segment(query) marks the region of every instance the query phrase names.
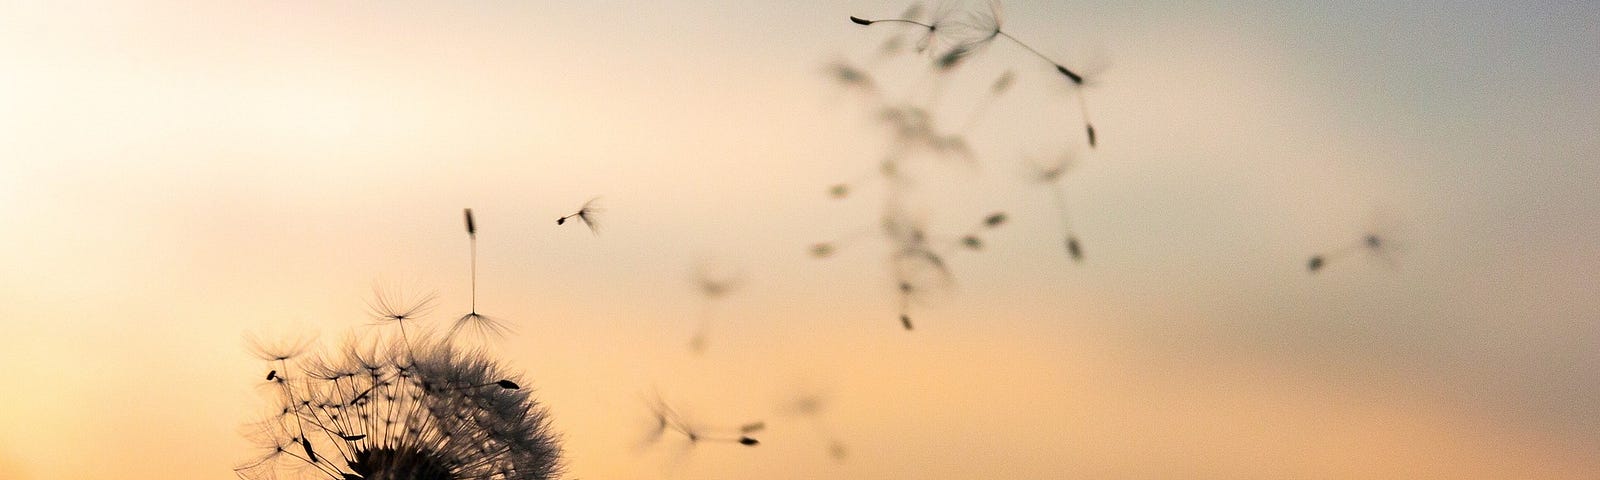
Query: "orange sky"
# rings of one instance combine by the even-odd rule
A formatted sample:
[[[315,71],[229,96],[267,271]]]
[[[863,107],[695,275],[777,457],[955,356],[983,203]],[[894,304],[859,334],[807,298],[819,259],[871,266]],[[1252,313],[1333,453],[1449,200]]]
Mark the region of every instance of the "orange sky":
[[[828,200],[826,186],[873,169],[884,142],[858,98],[827,83],[820,66],[836,58],[859,59],[882,38],[845,21],[845,15],[893,15],[900,3],[728,3],[588,4],[221,5],[56,3],[0,6],[0,319],[0,382],[0,478],[216,478],[250,455],[239,428],[267,405],[255,389],[263,369],[242,347],[244,333],[315,327],[327,343],[368,322],[364,300],[374,279],[407,281],[440,291],[439,321],[467,307],[467,244],[459,224],[463,206],[479,215],[479,310],[513,320],[518,332],[495,346],[551,407],[575,478],[1593,478],[1600,474],[1600,399],[1597,264],[1600,104],[1587,90],[1600,62],[1583,50],[1600,15],[1592,5],[1343,6],[1006,4],[1006,28],[1055,56],[1108,65],[1089,99],[1103,143],[1067,177],[1068,200],[1090,256],[1079,266],[1063,256],[1046,194],[1018,186],[1014,159],[1053,152],[1056,132],[1073,131],[1046,69],[998,45],[950,86],[953,105],[976,100],[960,93],[1010,65],[1021,65],[1015,96],[996,104],[971,133],[983,167],[935,178],[933,225],[952,227],[1001,209],[1013,217],[980,254],[952,257],[957,287],[917,310],[918,331],[900,331],[881,245],[859,244],[823,262],[806,256],[808,245],[876,223],[879,205],[870,187],[846,202]],[[769,422],[760,447],[635,448],[648,413],[639,396],[656,391],[710,423]],[[1392,212],[1404,227],[1400,269],[1354,258],[1306,276],[1305,256],[1356,240],[1371,211]],[[703,307],[690,281],[693,265],[711,259],[744,272],[745,286],[713,307],[711,349],[697,358],[684,348]],[[602,236],[551,222],[596,194],[608,204]],[[830,407],[814,421],[782,414],[782,406],[804,392],[824,395]],[[846,463],[827,458],[827,435],[850,446]]]

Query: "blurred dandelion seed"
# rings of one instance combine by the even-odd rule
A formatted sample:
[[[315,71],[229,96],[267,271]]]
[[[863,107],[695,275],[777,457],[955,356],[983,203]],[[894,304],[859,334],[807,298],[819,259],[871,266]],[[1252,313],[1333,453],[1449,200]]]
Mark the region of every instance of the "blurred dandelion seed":
[[[818,436],[827,442],[827,454],[837,462],[844,461],[848,453],[847,447],[837,437],[829,427],[825,418],[828,403],[823,394],[811,392],[797,394],[793,399],[780,406],[780,413],[791,416],[804,418]]]
[[[746,446],[757,446],[761,442],[750,435],[765,428],[765,422],[752,422],[742,425],[736,429],[718,429],[706,427],[690,420],[673,409],[658,394],[645,400],[651,412],[655,426],[647,439],[647,443],[657,443],[668,431],[680,435],[692,445],[703,442],[724,443],[735,443]]]
[[[741,274],[737,270],[722,264],[709,261],[702,261],[694,268],[693,282],[701,297],[701,312],[695,332],[689,342],[690,349],[695,353],[703,353],[708,346],[714,312],[714,303],[740,287],[744,281]]]
[[[1083,249],[1073,229],[1063,183],[1065,176],[1076,164],[1074,155],[1069,151],[1042,161],[1034,158],[1027,162],[1028,171],[1026,177],[1029,182],[1040,187],[1048,190],[1062,230],[1063,244],[1070,258],[1077,263],[1083,260]]]
[[[599,234],[598,214],[604,211],[599,201],[601,197],[594,197],[588,201],[577,211],[571,214],[558,218],[557,224],[562,225],[569,219],[576,218],[586,226],[595,235]]]
[[[1326,267],[1329,263],[1359,252],[1365,253],[1368,257],[1378,261],[1386,267],[1392,269],[1399,269],[1399,263],[1396,256],[1403,248],[1403,242],[1397,239],[1404,235],[1402,225],[1395,216],[1384,210],[1378,209],[1369,214],[1368,224],[1364,234],[1359,239],[1344,246],[1326,253],[1312,255],[1307,262],[1308,271],[1314,274]]]

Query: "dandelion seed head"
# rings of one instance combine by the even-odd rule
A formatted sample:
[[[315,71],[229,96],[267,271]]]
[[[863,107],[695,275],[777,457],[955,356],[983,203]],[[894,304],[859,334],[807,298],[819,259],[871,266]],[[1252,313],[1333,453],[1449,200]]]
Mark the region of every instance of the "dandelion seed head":
[[[287,412],[252,424],[247,436],[264,452],[235,469],[243,478],[362,478],[372,480],[496,478],[513,479],[552,479],[561,472],[559,441],[550,428],[548,414],[495,360],[480,352],[464,351],[449,343],[422,341],[404,349],[386,348],[373,352],[376,358],[365,358],[366,346],[347,344],[325,360],[338,370],[371,372],[334,378],[310,378],[302,384],[288,384],[275,399],[274,409]]]

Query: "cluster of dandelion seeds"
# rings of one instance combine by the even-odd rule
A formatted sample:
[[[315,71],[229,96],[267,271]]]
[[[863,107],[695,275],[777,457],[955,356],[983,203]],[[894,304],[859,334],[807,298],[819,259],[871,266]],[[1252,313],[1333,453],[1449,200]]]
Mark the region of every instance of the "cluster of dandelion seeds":
[[[966,231],[935,231],[926,217],[936,212],[912,201],[923,187],[923,173],[956,165],[968,174],[977,172],[985,156],[968,141],[970,133],[992,105],[1022,80],[1017,71],[1027,72],[1026,65],[1005,69],[989,80],[976,105],[965,110],[964,121],[950,121],[951,113],[941,100],[946,82],[973,58],[980,56],[1000,39],[1049,64],[1048,81],[1073,92],[1089,149],[1094,149],[1098,140],[1081,92],[1087,81],[1080,72],[1052,59],[1004,30],[1000,5],[992,0],[941,0],[930,10],[914,3],[898,17],[880,18],[850,17],[851,22],[888,36],[872,57],[861,63],[839,60],[827,65],[826,72],[840,87],[856,92],[859,102],[882,125],[890,141],[871,173],[828,187],[827,194],[835,200],[845,200],[876,185],[882,199],[877,228],[859,228],[849,234],[813,244],[810,253],[818,258],[835,256],[840,250],[862,239],[885,240],[894,290],[897,295],[900,327],[913,330],[911,308],[951,286],[950,256],[981,251],[986,248],[985,233],[1006,224],[1009,217],[1005,212],[990,213]],[[1066,198],[1061,185],[1072,159],[1072,145],[1056,145],[1060,138],[1050,138],[1051,150],[1064,152],[1045,164],[1023,161],[1023,167],[1032,167],[1022,184],[1048,190],[1062,230],[1060,244],[1074,263],[1083,260],[1083,246],[1068,220]],[[907,88],[894,88],[897,83],[878,74],[894,59],[912,59],[915,81]],[[962,199],[964,204],[984,199]]]

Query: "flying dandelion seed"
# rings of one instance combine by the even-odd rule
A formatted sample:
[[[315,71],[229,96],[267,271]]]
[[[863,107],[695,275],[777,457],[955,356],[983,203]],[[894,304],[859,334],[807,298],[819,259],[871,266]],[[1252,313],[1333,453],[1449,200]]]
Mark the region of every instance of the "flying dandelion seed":
[[[714,443],[734,443],[746,446],[756,446],[761,443],[751,435],[765,428],[765,422],[750,422],[733,429],[722,429],[707,427],[691,420],[677,412],[664,401],[659,394],[645,400],[651,413],[654,427],[646,440],[647,444],[659,442],[668,432],[680,436],[692,446],[703,442]]]
[[[352,344],[344,345],[343,354],[324,357],[293,382],[278,380],[284,394],[277,398],[270,415],[255,424],[250,436],[264,452],[235,469],[241,477],[250,479],[291,478],[377,479],[553,479],[561,472],[559,440],[551,430],[547,411],[524,390],[520,389],[497,361],[481,353],[462,351],[448,342],[419,341],[376,351],[373,357],[353,353],[364,349]]]
[[[967,131],[972,129],[994,103],[1010,89],[1015,82],[1015,76],[1013,70],[1006,70],[991,83],[988,93],[971,112],[960,131]]]
[[[1031,159],[1025,164],[1028,168],[1026,179],[1029,183],[1048,190],[1062,230],[1063,245],[1070,258],[1077,263],[1083,260],[1083,249],[1073,229],[1066,197],[1062,183],[1065,176],[1075,164],[1075,157],[1069,152],[1054,156],[1042,161],[1036,158]]]
[[[458,318],[449,329],[448,338],[454,338],[458,333],[469,329],[475,332],[482,338],[495,338],[502,337],[510,331],[508,325],[498,319],[480,314],[476,309],[476,223],[471,209],[467,207],[464,211],[465,226],[469,237],[470,259],[470,282],[471,300],[469,313]]]
[[[742,276],[736,269],[705,260],[696,266],[693,276],[693,282],[701,298],[701,312],[696,330],[688,344],[693,353],[704,353],[708,345],[714,314],[714,303],[740,287],[743,282]]]
[[[1307,262],[1308,271],[1314,275],[1330,263],[1357,253],[1362,253],[1391,269],[1399,269],[1399,263],[1396,257],[1401,249],[1402,242],[1397,240],[1403,233],[1401,225],[1393,215],[1381,210],[1375,210],[1369,217],[1367,231],[1357,240],[1329,252],[1311,256]]]
[[[569,219],[576,218],[588,228],[595,235],[599,234],[598,214],[604,211],[599,201],[601,197],[594,197],[588,201],[577,211],[571,214],[558,218],[557,225],[562,225]]]
[[[812,428],[816,435],[827,443],[827,453],[835,462],[843,462],[848,455],[848,448],[833,432],[825,418],[828,402],[822,394],[809,392],[799,394],[782,404],[779,409],[780,413],[789,416],[803,418]]]

